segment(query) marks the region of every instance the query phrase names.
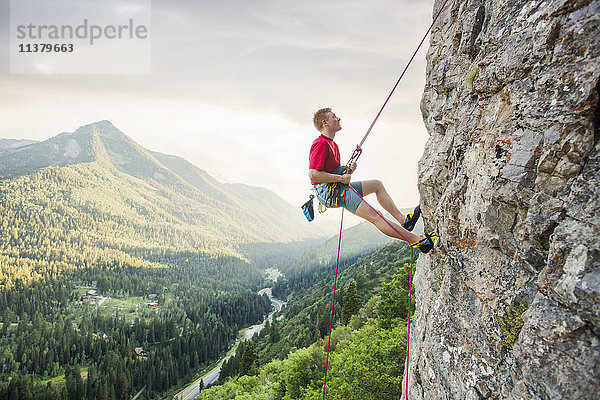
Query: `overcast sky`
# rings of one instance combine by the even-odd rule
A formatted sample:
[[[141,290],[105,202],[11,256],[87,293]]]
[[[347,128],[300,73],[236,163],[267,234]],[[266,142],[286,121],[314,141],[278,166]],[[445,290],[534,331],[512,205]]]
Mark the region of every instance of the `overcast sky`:
[[[295,206],[304,203],[311,189],[307,177],[308,149],[318,133],[312,125],[312,114],[319,108],[330,106],[341,119],[343,129],[336,138],[345,161],[361,139],[432,20],[433,1],[409,0],[334,1],[240,0],[152,0],[151,5],[150,43],[151,49],[150,74],[10,74],[10,1],[1,0],[2,30],[0,113],[0,137],[43,140],[98,120],[108,120],[145,148],[183,157],[221,180],[265,187],[275,191]],[[420,111],[420,100],[424,85],[427,40],[365,144],[355,180],[378,178],[383,181],[400,207],[412,207],[418,202],[416,167],[427,138]],[[127,6],[128,0],[116,1]]]

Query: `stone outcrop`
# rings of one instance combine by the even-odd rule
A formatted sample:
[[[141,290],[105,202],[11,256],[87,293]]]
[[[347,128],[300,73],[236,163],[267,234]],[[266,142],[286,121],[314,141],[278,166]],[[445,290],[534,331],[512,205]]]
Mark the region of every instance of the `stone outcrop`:
[[[577,1],[473,0],[450,0],[433,30],[427,60],[427,82],[420,107],[430,136],[419,166],[419,187],[426,228],[438,232],[436,249],[418,259],[414,281],[417,303],[411,335],[411,355],[408,371],[410,399],[597,399],[600,392],[600,137],[600,2],[596,0]],[[435,1],[434,12],[444,1]]]

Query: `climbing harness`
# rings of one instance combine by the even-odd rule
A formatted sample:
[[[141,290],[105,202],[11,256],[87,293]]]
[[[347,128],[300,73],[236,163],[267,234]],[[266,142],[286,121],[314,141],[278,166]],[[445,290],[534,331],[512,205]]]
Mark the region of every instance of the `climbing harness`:
[[[362,146],[387,104],[409,67],[435,23],[449,0],[445,0],[437,13],[430,26],[417,47],[412,56],[375,117],[364,136],[353,152],[347,165],[356,162],[362,153]],[[344,190],[342,202],[342,210],[335,272],[332,303],[331,307],[329,332],[328,339],[322,400],[325,400],[328,364],[333,317],[338,270],[343,226],[343,216],[347,190]],[[406,377],[405,398],[408,399],[409,386],[408,377],[408,370],[410,341],[412,282],[413,252],[413,247],[411,244],[411,255],[409,273],[409,290],[407,327],[407,340],[405,370]],[[351,185],[342,185],[350,188],[374,211],[401,237],[407,242],[409,242],[398,230],[373,207],[368,203],[364,199]]]
[[[319,189],[324,188],[326,192],[326,197],[323,193],[317,195],[319,207],[318,208],[319,213],[324,213],[327,208],[336,208],[340,207],[346,191],[346,185],[336,182],[331,183],[320,183],[313,186],[312,190],[316,193]],[[308,202],[301,206],[309,222],[314,219],[314,210],[312,213],[312,218],[307,215],[309,204],[308,206],[309,201],[312,204],[312,200],[316,195],[311,194]],[[331,173],[338,174],[344,174],[348,172],[349,168],[347,166],[343,166]],[[311,204],[310,206],[312,210],[312,205]]]
[[[335,182],[337,183],[321,183],[316,185],[316,188],[320,188],[325,187],[327,191],[327,197],[324,199],[319,199],[321,204],[326,208],[339,208],[345,195],[345,185]]]

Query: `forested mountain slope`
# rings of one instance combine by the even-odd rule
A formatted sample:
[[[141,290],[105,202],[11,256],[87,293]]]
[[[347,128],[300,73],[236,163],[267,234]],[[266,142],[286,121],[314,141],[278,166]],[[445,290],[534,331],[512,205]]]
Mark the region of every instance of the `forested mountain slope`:
[[[393,242],[357,259],[347,261],[339,272],[328,375],[327,399],[397,399],[401,397],[407,334],[406,325],[408,294],[410,249],[403,243]],[[315,278],[318,268],[305,270],[301,273],[312,284],[291,291],[288,304],[282,311],[283,318],[268,325],[259,336],[244,346],[243,354],[237,354],[223,368],[220,380],[222,385],[206,389],[201,394],[200,399],[320,399],[323,385],[333,279],[333,271],[329,276],[319,279]]]
[[[241,256],[256,243],[291,243],[317,238],[321,232],[316,228],[307,224],[299,211],[268,190],[239,185],[223,185],[201,170],[181,158],[147,151],[106,121],[83,126],[73,133],[64,133],[45,141],[0,151],[0,235],[3,239],[0,245],[0,257],[4,258],[3,269],[17,260],[26,265],[23,274],[39,274],[42,269],[58,270],[75,268],[86,265],[152,265],[154,255],[185,251],[192,252],[218,252]]]
[[[268,298],[255,294],[265,280],[255,261],[265,254],[280,260],[297,253],[320,236],[318,228],[307,224],[300,211],[269,191],[241,185],[223,185],[180,157],[151,152],[141,147],[105,120],[41,142],[0,141],[0,358],[3,372],[0,376],[0,399],[126,399],[144,388],[143,398],[163,397],[221,356],[235,339],[241,327],[260,322],[271,306]]]

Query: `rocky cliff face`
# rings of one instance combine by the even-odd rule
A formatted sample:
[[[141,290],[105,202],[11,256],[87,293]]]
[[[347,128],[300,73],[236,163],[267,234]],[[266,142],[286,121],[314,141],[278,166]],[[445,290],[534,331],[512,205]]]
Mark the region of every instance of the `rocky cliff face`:
[[[596,0],[577,1],[473,0],[450,0],[432,33],[422,111],[430,136],[419,167],[419,188],[427,228],[438,231],[438,243],[433,252],[419,257],[414,282],[418,299],[411,335],[411,353],[409,369],[410,399],[596,399],[600,390],[600,143],[599,79],[600,75],[600,2]],[[436,0],[434,9],[438,10],[443,1]]]

